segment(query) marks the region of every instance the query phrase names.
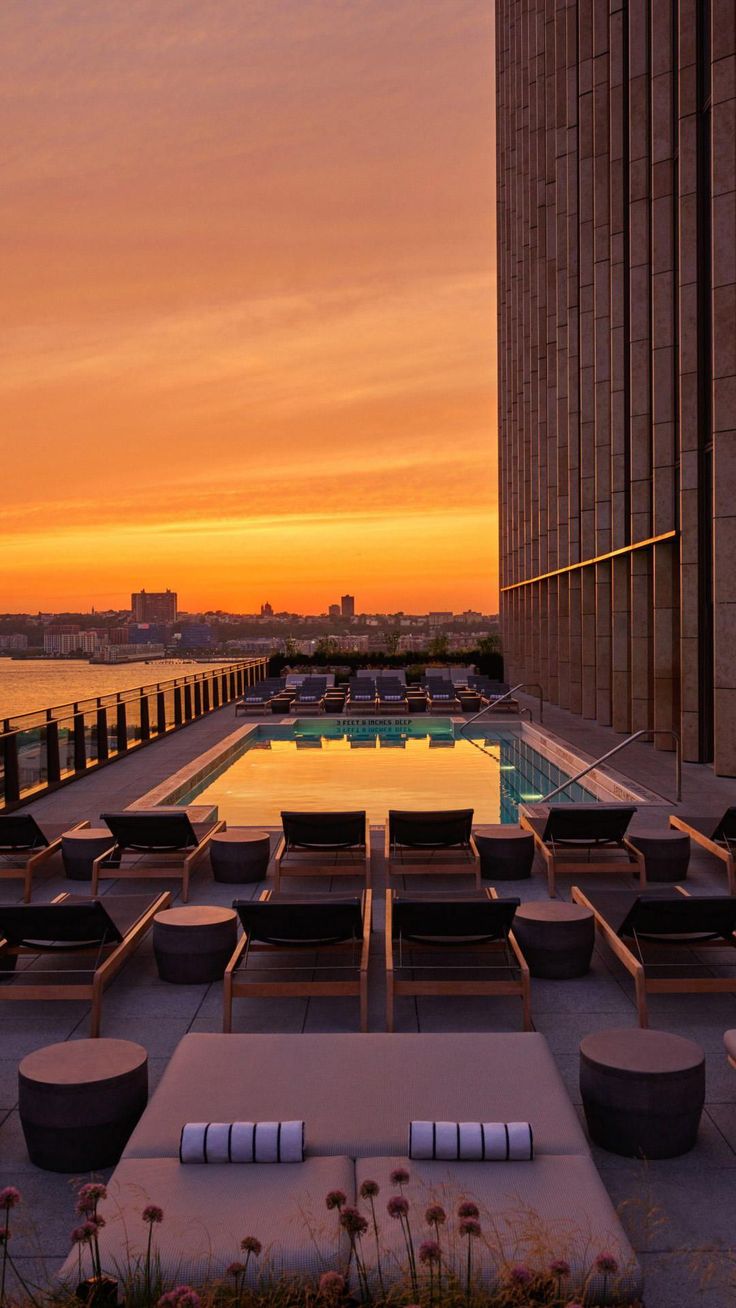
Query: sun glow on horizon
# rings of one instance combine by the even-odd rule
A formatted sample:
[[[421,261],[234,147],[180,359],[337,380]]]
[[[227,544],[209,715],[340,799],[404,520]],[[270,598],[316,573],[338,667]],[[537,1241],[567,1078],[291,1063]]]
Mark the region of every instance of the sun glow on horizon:
[[[361,609],[497,607],[492,68],[492,8],[480,0],[401,0],[344,7],[330,0],[239,3],[226,0],[214,10],[187,3],[112,0],[97,10],[11,0],[0,17],[9,73],[4,90],[7,131],[16,148],[7,166],[0,220],[4,245],[5,362],[0,387],[6,491],[0,503],[4,566],[0,578],[0,609],[119,607],[136,585],[175,587],[185,606],[251,611],[266,597],[277,607],[319,612],[344,589],[357,593]]]

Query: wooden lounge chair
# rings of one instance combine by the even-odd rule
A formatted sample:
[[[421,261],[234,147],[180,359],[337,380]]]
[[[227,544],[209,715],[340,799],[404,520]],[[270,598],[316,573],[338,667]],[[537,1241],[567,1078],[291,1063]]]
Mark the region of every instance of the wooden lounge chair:
[[[270,678],[255,684],[247,689],[240,700],[235,703],[235,716],[251,713],[261,713],[270,709],[274,698],[283,692],[285,685],[285,678]]]
[[[327,677],[307,677],[298,688],[296,695],[289,708],[292,714],[319,713],[323,711],[325,694],[327,687]]]
[[[377,678],[378,707],[381,712],[391,712],[408,713],[408,702],[406,692],[406,686],[396,677],[385,676]]]
[[[680,962],[673,955],[711,947],[736,946],[736,899],[729,896],[692,896],[683,888],[651,890],[643,895],[631,890],[587,891],[573,885],[571,893],[573,901],[593,911],[598,932],[634,979],[639,1025],[648,1026],[647,993],[736,993],[736,970],[732,977],[714,976],[711,968],[691,956]]]
[[[360,1004],[360,1030],[366,1032],[368,1019],[368,970],[372,909],[372,892],[367,888],[360,897],[315,899],[282,897],[274,898],[268,889],[257,900],[233,901],[243,927],[243,934],[226,968],[223,997],[223,1032],[232,1030],[232,1004],[235,997],[358,997]],[[283,967],[278,964],[278,953],[283,955]],[[346,953],[352,957],[343,962]],[[267,965],[259,968],[259,960]]]
[[[428,711],[431,713],[436,712],[459,712],[461,705],[452,681],[448,678],[427,678]]]
[[[156,914],[170,905],[171,892],[164,892],[152,897],[148,895],[105,896],[105,901],[61,894],[49,905],[0,905],[0,1001],[47,1000],[91,1000],[90,1036],[99,1037],[103,992],[151,927]],[[18,957],[36,960],[20,970],[15,970]],[[44,966],[55,959],[59,966]]]
[[[734,859],[736,852],[736,806],[730,806],[719,816],[677,814],[669,816],[669,825],[686,833],[695,842],[725,864],[727,876],[728,893],[732,895],[736,894],[736,875]]]
[[[377,698],[375,682],[371,679],[362,677],[350,677],[347,705],[348,712],[373,712],[376,708]]]
[[[279,892],[282,876],[312,876],[357,875],[362,877],[367,888],[371,883],[370,829],[365,811],[327,812],[285,812],[281,813],[283,832],[274,856],[274,889]]]
[[[182,902],[188,902],[190,876],[194,867],[206,853],[212,836],[225,827],[225,821],[192,824],[186,812],[158,812],[154,809],[129,809],[121,812],[103,813],[100,817],[111,829],[111,848],[93,861],[91,891],[96,896],[100,877],[139,879],[182,879]]]
[[[598,804],[571,803],[550,807],[547,815],[537,816],[520,810],[520,824],[534,836],[535,845],[546,865],[549,895],[554,897],[558,873],[638,873],[642,888],[646,883],[646,868],[644,856],[625,836],[632,817],[637,811],[635,807],[604,803]],[[617,856],[622,852],[626,861]]]
[[[480,888],[480,863],[478,851],[472,833],[473,809],[440,811],[415,811],[389,810],[385,828],[385,856],[388,875],[435,874],[451,874],[466,873],[474,876],[476,888]]]
[[[522,999],[524,1030],[531,1030],[529,969],[511,930],[514,914],[520,902],[518,898],[497,898],[494,891],[488,889],[472,897],[401,897],[388,888],[386,902],[387,1030],[394,1030],[394,1005],[396,996],[450,995],[460,997],[474,995],[486,996],[515,995]],[[455,951],[455,960],[448,961],[450,951]]]
[[[0,815],[0,879],[24,880],[24,902],[30,902],[32,894],[32,884],[34,871],[61,849],[62,834],[89,827],[89,820],[79,820],[75,822],[51,823],[41,819],[37,821],[33,814],[22,812]]]

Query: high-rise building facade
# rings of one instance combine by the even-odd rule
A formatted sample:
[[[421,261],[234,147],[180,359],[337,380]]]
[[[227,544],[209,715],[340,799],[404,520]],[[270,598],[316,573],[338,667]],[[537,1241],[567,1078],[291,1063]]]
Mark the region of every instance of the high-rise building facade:
[[[550,701],[622,732],[654,728],[658,747],[671,749],[670,731],[681,734],[685,759],[713,763],[717,773],[736,776],[736,5],[733,0],[497,0],[498,270],[501,604],[508,680],[540,682]]]
[[[352,618],[355,614],[355,601],[354,596],[347,594],[341,597],[341,614],[343,618]]]
[[[132,620],[137,623],[167,623],[176,621],[177,615],[178,598],[177,593],[168,590],[160,593],[143,591],[131,594],[131,600]]]

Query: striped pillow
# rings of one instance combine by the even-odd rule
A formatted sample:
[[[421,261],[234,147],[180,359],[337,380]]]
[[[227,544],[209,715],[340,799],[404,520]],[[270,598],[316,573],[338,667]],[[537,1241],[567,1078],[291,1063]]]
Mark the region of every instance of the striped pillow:
[[[291,1163],[302,1162],[304,1158],[304,1121],[286,1121],[282,1122],[186,1123],[181,1130],[179,1158],[181,1164],[232,1163]]]
[[[485,1161],[529,1161],[533,1159],[533,1133],[529,1122],[469,1122],[423,1121],[413,1120],[409,1126],[409,1158],[415,1160]]]

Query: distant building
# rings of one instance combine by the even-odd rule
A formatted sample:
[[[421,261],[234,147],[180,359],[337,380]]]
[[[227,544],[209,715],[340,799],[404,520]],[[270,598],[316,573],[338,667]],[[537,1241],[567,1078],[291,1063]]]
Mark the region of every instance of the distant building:
[[[341,616],[344,618],[353,618],[355,614],[355,599],[353,595],[346,594],[341,597]]]
[[[168,632],[165,625],[161,623],[133,623],[128,626],[127,631],[128,642],[134,644],[165,644]]]
[[[428,613],[428,622],[430,627],[439,627],[452,622],[454,614],[450,611],[435,611]]]
[[[124,626],[109,628],[108,635],[108,643],[116,646],[125,645],[130,642],[129,629],[127,624]]]
[[[330,604],[328,612],[331,619],[339,618],[341,615],[341,606],[338,604]]]
[[[199,649],[208,648],[213,644],[214,636],[212,627],[207,623],[198,623],[194,622],[183,625],[181,629],[181,647],[187,649]]]
[[[53,655],[68,655],[80,649],[81,639],[79,626],[72,624],[51,624],[44,633],[44,652]]]
[[[261,604],[260,613],[261,618],[269,618],[273,617],[273,610],[271,604],[268,602]]]
[[[17,634],[0,635],[0,650],[24,650],[28,648],[29,643],[27,635],[16,633]]]
[[[164,654],[164,646],[160,644],[151,644],[143,646],[131,643],[122,645],[106,645],[98,648],[91,661],[95,663],[114,664],[162,658]]]
[[[175,622],[177,617],[178,598],[177,593],[167,589],[165,592],[148,592],[144,590],[131,594],[131,607],[133,621],[137,623],[164,623]]]

